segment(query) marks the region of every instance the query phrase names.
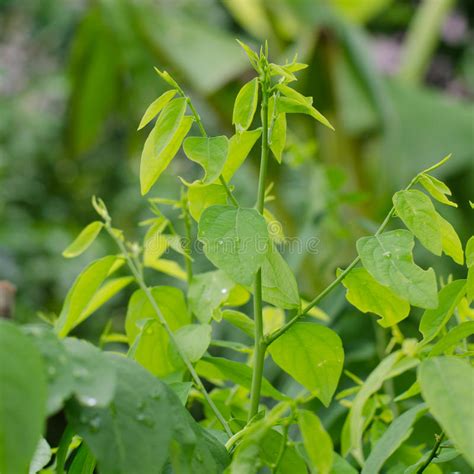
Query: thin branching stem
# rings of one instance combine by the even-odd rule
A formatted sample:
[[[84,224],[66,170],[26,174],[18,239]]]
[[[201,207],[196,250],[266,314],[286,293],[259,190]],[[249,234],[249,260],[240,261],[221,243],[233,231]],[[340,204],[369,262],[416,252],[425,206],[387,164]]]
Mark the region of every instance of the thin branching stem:
[[[126,260],[129,267],[139,286],[142,290],[149,301],[160,323],[164,328],[189,372],[194,382],[203,395],[211,409],[223,427],[230,438],[233,434],[227,422],[211,398],[204,385],[194,368],[192,364],[179,346],[173,333],[161,311],[144,279],[134,262],[123,241],[112,228],[110,220],[106,220],[105,225],[106,230],[115,242]]]
[[[424,472],[429,466],[434,459],[437,458],[441,449],[441,444],[444,438],[444,434],[443,432],[439,435],[435,435],[435,443],[428,457],[424,463],[420,466],[416,472],[416,474],[420,474]]]

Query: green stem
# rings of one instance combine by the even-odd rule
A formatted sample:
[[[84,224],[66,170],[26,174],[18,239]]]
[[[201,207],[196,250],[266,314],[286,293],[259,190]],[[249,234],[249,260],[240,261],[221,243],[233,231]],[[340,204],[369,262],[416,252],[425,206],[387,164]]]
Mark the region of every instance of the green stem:
[[[190,285],[193,277],[192,263],[191,258],[191,240],[192,242],[191,224],[188,201],[183,192],[182,204],[183,216],[185,226],[186,234],[186,241],[184,249],[185,249],[186,255],[184,258],[185,262],[187,276],[187,280],[188,286]]]
[[[251,406],[249,414],[250,421],[258,412],[263,374],[266,345],[263,332],[262,297],[262,280],[261,269],[259,269],[255,277],[254,292],[254,320],[255,324],[254,343],[254,362],[251,391]],[[265,69],[260,80],[262,95],[261,111],[262,133],[261,158],[256,208],[263,215],[264,209],[265,189],[265,185],[268,163],[269,148],[268,137],[268,86],[269,80],[267,70]]]
[[[194,382],[203,395],[207,402],[229,437],[233,434],[228,424],[209,395],[203,383],[189,360],[178,344],[174,335],[153,296],[150,289],[146,284],[143,278],[132,259],[123,242],[113,231],[110,220],[106,220],[105,227],[110,236],[113,238],[126,260],[129,267],[139,286],[142,290],[149,301],[159,321],[168,334],[170,340],[175,347],[181,359],[182,359]]]
[[[403,52],[399,74],[400,78],[407,83],[418,84],[423,78],[437,43],[440,29],[445,18],[454,4],[454,0],[424,0],[418,10],[409,29]]]
[[[435,443],[426,461],[420,466],[416,472],[416,474],[420,474],[424,472],[426,469],[431,463],[438,455],[440,450],[441,444],[444,438],[444,434],[443,432],[439,435],[435,435],[436,442]]]

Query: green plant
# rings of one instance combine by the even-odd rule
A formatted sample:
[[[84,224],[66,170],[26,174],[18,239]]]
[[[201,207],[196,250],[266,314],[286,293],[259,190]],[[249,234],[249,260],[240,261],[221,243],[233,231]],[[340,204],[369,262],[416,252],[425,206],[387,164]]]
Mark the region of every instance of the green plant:
[[[93,206],[102,220],[89,224],[63,253],[69,258],[81,255],[104,229],[120,251],[91,262],[76,279],[53,326],[19,326],[3,321],[0,326],[1,374],[3,381],[0,402],[0,473],[37,472],[49,463],[53,453],[43,436],[45,419],[64,408],[68,423],[49,469],[59,473],[92,473],[96,465],[100,473],[203,472],[252,473],[264,468],[276,473],[355,473],[354,463],[365,473],[390,472],[441,472],[432,462],[448,461],[462,454],[469,465],[474,466],[472,393],[467,381],[473,379],[468,338],[474,331],[470,304],[474,296],[474,236],[463,248],[454,228],[436,210],[430,197],[454,208],[449,188],[431,174],[450,157],[418,174],[405,189],[395,194],[392,207],[375,235],[358,239],[356,259],[344,270],[338,270],[335,281],[308,303],[302,304],[295,277],[277,248],[282,236],[271,232],[274,218],[265,205],[272,197],[265,178],[270,154],[280,163],[285,143],[287,114],[304,113],[332,129],[327,119],[313,107],[312,100],[290,87],[298,71],[306,66],[295,61],[281,65],[269,63],[267,47],[258,54],[241,44],[258,75],[241,88],[232,111],[236,132],[229,140],[226,136],[209,137],[190,98],[167,72],[156,71],[172,87],[148,107],[139,128],[158,118],[145,143],[141,160],[140,179],[142,194],[147,194],[182,146],[186,156],[204,169],[203,178],[184,185],[180,200],[150,198],[153,217],[142,223],[147,229],[143,245],[128,241],[113,222],[103,201],[94,197]],[[321,315],[315,308],[341,281],[346,288],[348,301],[362,312],[379,315],[380,331],[390,328],[392,336],[379,364],[364,381],[347,372],[356,385],[335,396],[349,410],[339,438],[330,436],[314,410],[316,398],[326,407],[332,402],[343,370],[344,354],[341,340],[334,330],[310,319]],[[86,341],[69,337],[69,333],[118,292],[132,283],[139,285],[128,303],[124,334],[106,327],[99,344],[119,343],[122,351],[101,350]],[[261,137],[261,159],[255,208],[240,207],[229,181]],[[437,257],[443,253],[468,269],[467,279],[446,279],[439,290],[434,269],[423,270],[412,260],[415,238]],[[302,387],[299,394],[291,397],[275,388],[263,375],[267,355]],[[431,415],[440,427],[432,447],[424,448],[408,442],[417,421]],[[253,345],[212,338],[212,327],[226,321],[253,339]],[[186,281],[187,293],[172,286],[149,287],[145,279],[145,269],[153,269]],[[193,221],[197,222],[197,235],[207,258],[218,269],[196,275],[193,264]],[[405,337],[397,324],[408,317],[412,307],[423,308],[419,329],[423,338]],[[160,207],[168,205],[179,210],[186,236],[183,240]],[[412,386],[398,394],[394,389],[393,378],[408,371],[415,373]],[[240,353],[247,362],[209,355],[210,346]],[[184,270],[176,261],[162,258],[168,248],[183,256]],[[238,309],[253,296],[253,319]],[[185,406],[201,406],[200,424],[193,419]],[[385,230],[397,216],[408,229]],[[249,131],[259,106],[261,127]],[[201,136],[187,136],[194,123]],[[127,276],[112,275],[122,267],[127,268]]]

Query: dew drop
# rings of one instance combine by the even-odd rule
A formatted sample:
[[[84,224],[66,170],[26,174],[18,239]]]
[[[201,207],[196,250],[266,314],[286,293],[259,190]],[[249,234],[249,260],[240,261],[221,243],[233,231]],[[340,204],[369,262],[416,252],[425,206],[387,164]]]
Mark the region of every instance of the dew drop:
[[[89,421],[89,427],[91,431],[96,432],[97,432],[100,427],[101,423],[101,420],[99,416],[96,416]]]
[[[223,288],[222,290],[221,288],[221,293],[223,294],[227,294],[228,293],[228,289],[227,288]]]
[[[96,398],[88,396],[81,396],[79,397],[78,397],[80,402],[84,405],[89,406],[87,407],[92,407],[96,406],[98,402]]]

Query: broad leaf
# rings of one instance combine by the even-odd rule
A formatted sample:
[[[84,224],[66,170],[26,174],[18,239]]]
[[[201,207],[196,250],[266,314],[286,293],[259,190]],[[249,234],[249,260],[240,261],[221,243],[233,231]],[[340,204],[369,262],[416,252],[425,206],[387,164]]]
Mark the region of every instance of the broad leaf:
[[[319,418],[313,412],[306,410],[298,410],[298,423],[303,439],[305,449],[311,462],[311,468],[321,474],[329,474],[333,463],[333,444],[330,437],[324,428]]]
[[[257,107],[258,99],[258,86],[259,88],[258,78],[254,78],[243,86],[237,96],[234,105],[232,123],[235,125],[238,132],[246,130],[250,127]]]
[[[93,345],[86,341],[73,338],[65,338],[63,343],[71,361],[72,367],[72,374],[74,381],[73,390],[76,397],[80,404],[90,407],[101,406],[107,406],[114,396],[117,380],[115,368],[106,355]]]
[[[200,322],[207,323],[212,319],[214,313],[228,297],[232,289],[235,285],[233,281],[222,271],[214,271],[201,274],[194,275],[189,288],[188,297],[190,308]]]
[[[212,327],[208,324],[191,324],[182,327],[176,331],[175,336],[178,345],[189,361],[193,363],[198,361],[206,352],[211,341]],[[180,360],[178,355],[175,356]]]
[[[236,282],[245,285],[251,284],[257,271],[263,263],[268,249],[269,241],[267,226],[264,218],[255,209],[237,208],[229,206],[212,206],[204,211],[199,222],[198,237],[204,244],[204,251],[209,260],[217,267],[225,272]]]
[[[223,205],[227,204],[227,194],[224,186],[217,184],[203,185],[198,183],[194,183],[188,187],[189,211],[194,220],[198,222],[203,211],[207,208],[214,205]]]
[[[183,293],[180,289],[174,287],[164,286],[159,286],[150,289],[154,299],[164,317],[173,331],[191,322],[191,317],[187,309]],[[143,290],[137,290],[130,299],[127,311],[125,326],[126,333],[129,339],[129,343],[132,344],[135,338],[140,332],[140,322],[149,319],[154,319],[159,320],[151,303]]]
[[[464,256],[463,251],[462,244],[457,233],[452,225],[445,219],[442,216],[438,215],[438,223],[440,230],[442,238],[442,244],[443,252],[447,255],[451,257],[454,261],[460,265],[464,264]]]
[[[324,405],[328,406],[337,387],[343,364],[344,354],[340,338],[334,331],[322,325],[309,323],[296,323],[270,345],[269,351],[275,363],[322,401]]]
[[[346,297],[348,301],[358,309],[364,313],[371,312],[382,317],[377,322],[383,327],[390,327],[406,318],[410,311],[410,306],[408,302],[400,297],[389,288],[378,283],[368,272],[365,268],[353,268],[342,282],[347,289]]]
[[[46,382],[41,354],[30,339],[15,325],[6,321],[0,321],[0,385],[1,389],[0,404],[0,473],[5,474],[13,474],[26,473],[35,451],[44,427],[44,421],[46,414],[46,405],[47,389]]]
[[[461,299],[466,294],[466,280],[455,280],[440,290],[438,298],[439,304],[437,308],[426,310],[423,314],[420,323],[419,329],[423,336],[423,342],[426,343],[434,339],[450,319]]]
[[[447,185],[441,181],[434,177],[426,174],[422,174],[418,180],[421,185],[428,191],[433,198],[442,203],[454,207],[458,207],[457,204],[449,200],[448,196],[452,195],[451,191]]]
[[[293,273],[286,262],[280,254],[273,244],[270,244],[262,266],[262,299],[267,302],[275,306],[286,309],[291,309],[298,308],[300,304],[300,300],[297,283]]]
[[[474,468],[474,404],[469,402],[472,398],[472,382],[474,378],[474,369],[467,361],[453,357],[437,357],[427,359],[420,364],[418,372],[418,377],[423,397],[432,413],[456,448],[460,451],[470,464]]]
[[[370,474],[380,472],[382,467],[387,459],[401,446],[404,441],[408,439],[413,431],[412,425],[428,410],[424,404],[419,404],[404,413],[394,420],[373,448],[362,470],[362,474]]]
[[[154,375],[161,378],[167,376],[176,372],[182,368],[182,362],[178,355],[174,355],[171,341],[168,333],[164,327],[155,319],[142,321],[142,330],[134,340],[133,344],[130,349],[129,356]]]
[[[265,435],[261,443],[260,458],[263,463],[270,467],[274,466],[279,459],[278,467],[274,471],[275,474],[307,474],[307,470],[305,462],[298,452],[295,446],[288,444],[284,446],[285,441],[283,435],[274,429],[270,429]],[[282,450],[284,450],[282,456],[281,454]]]
[[[173,277],[183,281],[187,281],[187,276],[186,272],[176,261],[167,259],[160,258],[152,262],[147,262],[146,266],[147,266],[165,274]]]
[[[211,357],[205,356],[196,365],[196,370],[199,375],[211,381],[221,382],[229,380],[249,390],[250,390],[252,381],[252,368],[242,363],[218,357]],[[277,400],[285,400],[285,396],[272,386],[266,378],[263,378],[262,385],[262,395],[271,397]]]
[[[264,334],[267,335],[280,328],[284,324],[285,320],[285,312],[281,308],[269,306],[264,307],[262,312],[263,322],[263,326]]]
[[[67,294],[63,307],[55,326],[57,332],[60,337],[65,337],[78,323],[81,319],[81,316],[107,277],[116,260],[116,256],[107,256],[93,262],[86,267],[77,278]]]
[[[74,403],[70,403],[67,410],[67,416],[74,429],[85,441],[97,459],[99,471],[104,474],[131,473],[144,474],[154,472],[160,472],[166,461],[173,428],[166,386],[133,361],[117,355],[109,355],[108,357],[117,373],[117,386],[112,405],[102,408],[86,408]]]
[[[165,92],[148,106],[142,118],[138,127],[138,130],[144,128],[149,122],[155,118],[158,114],[168,103],[176,94],[178,90],[170,90]]]
[[[226,136],[219,136],[215,137],[188,137],[184,140],[183,149],[187,157],[191,160],[201,165],[205,172],[204,176],[200,181],[201,184],[209,184],[215,181],[220,175],[227,157],[229,145],[228,140]]]
[[[414,239],[412,233],[406,230],[395,230],[378,235],[360,238],[357,242],[357,250],[364,266],[368,271],[379,283],[392,289],[398,296],[409,301],[412,305],[424,308],[436,308],[438,304],[436,278],[432,268],[425,271],[416,265],[413,261],[412,251],[414,246]]]
[[[83,229],[74,241],[63,251],[62,255],[67,258],[72,258],[77,256],[83,253],[94,241],[100,232],[103,227],[103,223],[99,221],[96,221],[91,223]]]
[[[251,337],[253,337],[255,329],[254,328],[254,321],[246,315],[238,311],[232,310],[227,309],[227,310],[222,311],[222,318],[224,319]]]
[[[393,197],[393,201],[396,212],[411,232],[419,239],[423,246],[436,255],[441,255],[442,249],[442,238],[438,222],[438,215],[429,197],[417,190],[404,190],[396,193]]]
[[[146,194],[151,188],[161,174],[167,167],[178,151],[184,138],[187,134],[193,122],[193,117],[183,117],[187,106],[185,98],[178,98],[173,100],[166,105],[146,141],[142,153],[140,167],[140,175],[141,191],[142,195]]]
[[[226,181],[229,181],[241,166],[249,154],[262,132],[261,128],[257,128],[259,129],[238,132],[230,138],[229,143],[228,157],[222,170],[222,175]]]

